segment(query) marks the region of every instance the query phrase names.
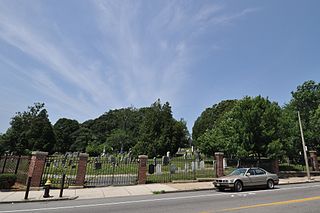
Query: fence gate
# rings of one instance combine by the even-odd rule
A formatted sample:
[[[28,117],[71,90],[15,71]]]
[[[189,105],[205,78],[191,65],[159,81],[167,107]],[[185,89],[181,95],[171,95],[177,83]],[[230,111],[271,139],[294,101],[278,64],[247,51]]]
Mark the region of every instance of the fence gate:
[[[59,188],[61,184],[63,174],[66,174],[65,182],[65,186],[67,187],[75,184],[76,177],[78,166],[79,157],[73,156],[49,156],[46,158],[44,170],[41,180],[41,185],[42,187],[49,178],[52,184],[52,187],[57,188]]]
[[[138,164],[136,159],[131,159],[127,157],[116,157],[110,156],[112,157],[90,157],[88,160],[85,179],[85,186],[90,187],[99,186],[122,185],[132,185],[137,184],[138,176]]]

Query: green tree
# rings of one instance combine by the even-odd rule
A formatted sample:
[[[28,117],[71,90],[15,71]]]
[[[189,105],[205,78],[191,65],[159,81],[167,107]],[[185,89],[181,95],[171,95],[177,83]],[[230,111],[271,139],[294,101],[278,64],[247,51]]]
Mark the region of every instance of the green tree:
[[[317,109],[311,118],[311,124],[314,136],[313,138],[314,138],[315,149],[319,151],[318,152],[320,151],[320,104]]]
[[[211,154],[215,151],[224,151],[226,155],[239,157],[252,155],[259,158],[262,156],[277,157],[283,152],[274,153],[275,148],[282,148],[281,145],[283,141],[281,135],[281,131],[282,127],[281,118],[282,117],[281,110],[277,103],[268,100],[260,96],[254,98],[246,97],[236,103],[232,110],[226,113],[212,130],[207,131],[204,135],[199,138],[199,146],[202,151],[210,150]]]
[[[196,120],[192,129],[192,137],[194,141],[194,142],[197,146],[197,139],[208,130],[211,130],[218,122],[223,116],[226,112],[230,111],[233,108],[237,101],[235,100],[224,100],[217,104],[216,104],[202,112],[200,116]]]
[[[55,145],[55,149],[54,149],[56,152],[63,153],[70,151],[70,146],[74,143],[75,143],[74,137],[72,137],[72,134],[80,128],[78,121],[70,119],[65,118],[61,118],[53,126],[57,141]]]
[[[10,122],[11,126],[5,134],[5,138],[4,143],[6,148],[11,152],[18,154],[26,154],[33,150],[37,150],[46,151],[52,153],[56,141],[52,126],[48,118],[48,115],[43,103],[35,103],[34,106],[27,107],[29,111],[19,112],[14,116]]]
[[[311,149],[315,149],[319,151],[319,138],[320,134],[317,130],[317,125],[316,125],[319,114],[318,115],[317,111],[320,105],[320,84],[310,80],[305,82],[297,87],[297,90],[292,92],[292,98],[289,104],[285,108],[287,111],[292,123],[298,123],[297,115],[297,111],[300,111],[301,118],[304,134],[306,145]],[[301,144],[301,141],[298,128],[294,128],[295,131],[291,133],[292,144],[296,144]],[[301,145],[296,145],[296,147],[299,147],[299,151],[303,149],[299,146]]]
[[[5,135],[4,134],[0,134],[0,156],[4,154],[6,150],[7,146],[6,148],[5,141],[5,137],[4,139]]]
[[[129,149],[133,146],[131,137],[127,134],[125,130],[121,129],[114,129],[108,136],[106,140],[106,146],[113,148],[111,149],[120,153],[125,151],[129,151]]]
[[[140,154],[146,154],[150,157],[165,155],[168,150],[172,153],[176,153],[179,147],[183,147],[187,145],[187,130],[186,125],[184,121],[177,121],[173,118],[170,104],[167,102],[162,105],[159,99],[153,104],[149,107],[140,109],[141,117],[141,121],[139,125],[140,126],[137,143],[133,148],[133,153],[137,155]]]
[[[70,146],[70,150],[72,151],[79,152],[86,152],[86,149],[89,144],[92,145],[96,145],[97,143],[97,139],[96,137],[90,129],[83,127],[81,127],[70,135],[73,141],[76,141]]]

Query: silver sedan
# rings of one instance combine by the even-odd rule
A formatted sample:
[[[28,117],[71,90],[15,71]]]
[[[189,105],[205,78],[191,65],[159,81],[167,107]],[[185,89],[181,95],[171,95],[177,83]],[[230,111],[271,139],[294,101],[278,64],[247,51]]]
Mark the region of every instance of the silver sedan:
[[[235,191],[239,192],[243,190],[243,188],[254,187],[266,187],[270,189],[275,188],[273,187],[279,183],[279,179],[277,175],[269,172],[261,168],[238,168],[228,175],[215,179],[213,183],[214,185],[217,189],[222,191],[226,189],[232,189]]]

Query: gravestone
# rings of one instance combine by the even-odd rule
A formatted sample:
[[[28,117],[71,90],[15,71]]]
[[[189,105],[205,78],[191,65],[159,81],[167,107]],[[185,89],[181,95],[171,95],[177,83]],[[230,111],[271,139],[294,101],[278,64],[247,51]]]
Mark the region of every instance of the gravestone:
[[[170,174],[175,174],[175,172],[177,169],[175,165],[173,163],[170,167]]]
[[[158,175],[162,174],[161,168],[161,164],[157,164],[156,167],[156,174],[160,174]]]
[[[170,158],[170,151],[168,151],[166,156],[169,158]]]
[[[162,159],[162,164],[163,166],[167,166],[169,163],[169,157],[165,156],[163,156]]]
[[[195,164],[195,170],[198,170],[199,166],[199,159],[196,159]]]
[[[191,170],[194,171],[195,171],[195,162],[193,160],[191,163]]]
[[[157,158],[155,157],[153,158],[154,164],[155,165],[157,165]]]
[[[155,166],[153,164],[149,164],[148,171],[149,174],[153,174],[155,169]]]
[[[226,158],[223,158],[223,167],[224,169],[227,168],[227,163]]]
[[[101,162],[95,162],[94,166],[95,164],[95,167],[96,170],[102,169],[100,168],[102,167]]]
[[[205,168],[205,163],[202,159],[202,161],[200,161],[200,170],[204,170]]]

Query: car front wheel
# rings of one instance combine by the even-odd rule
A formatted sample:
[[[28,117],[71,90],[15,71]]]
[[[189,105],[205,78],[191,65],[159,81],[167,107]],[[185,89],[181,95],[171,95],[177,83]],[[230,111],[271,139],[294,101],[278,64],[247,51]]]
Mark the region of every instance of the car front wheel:
[[[241,192],[243,190],[243,186],[241,182],[240,181],[236,181],[234,186],[234,190],[237,192]]]

